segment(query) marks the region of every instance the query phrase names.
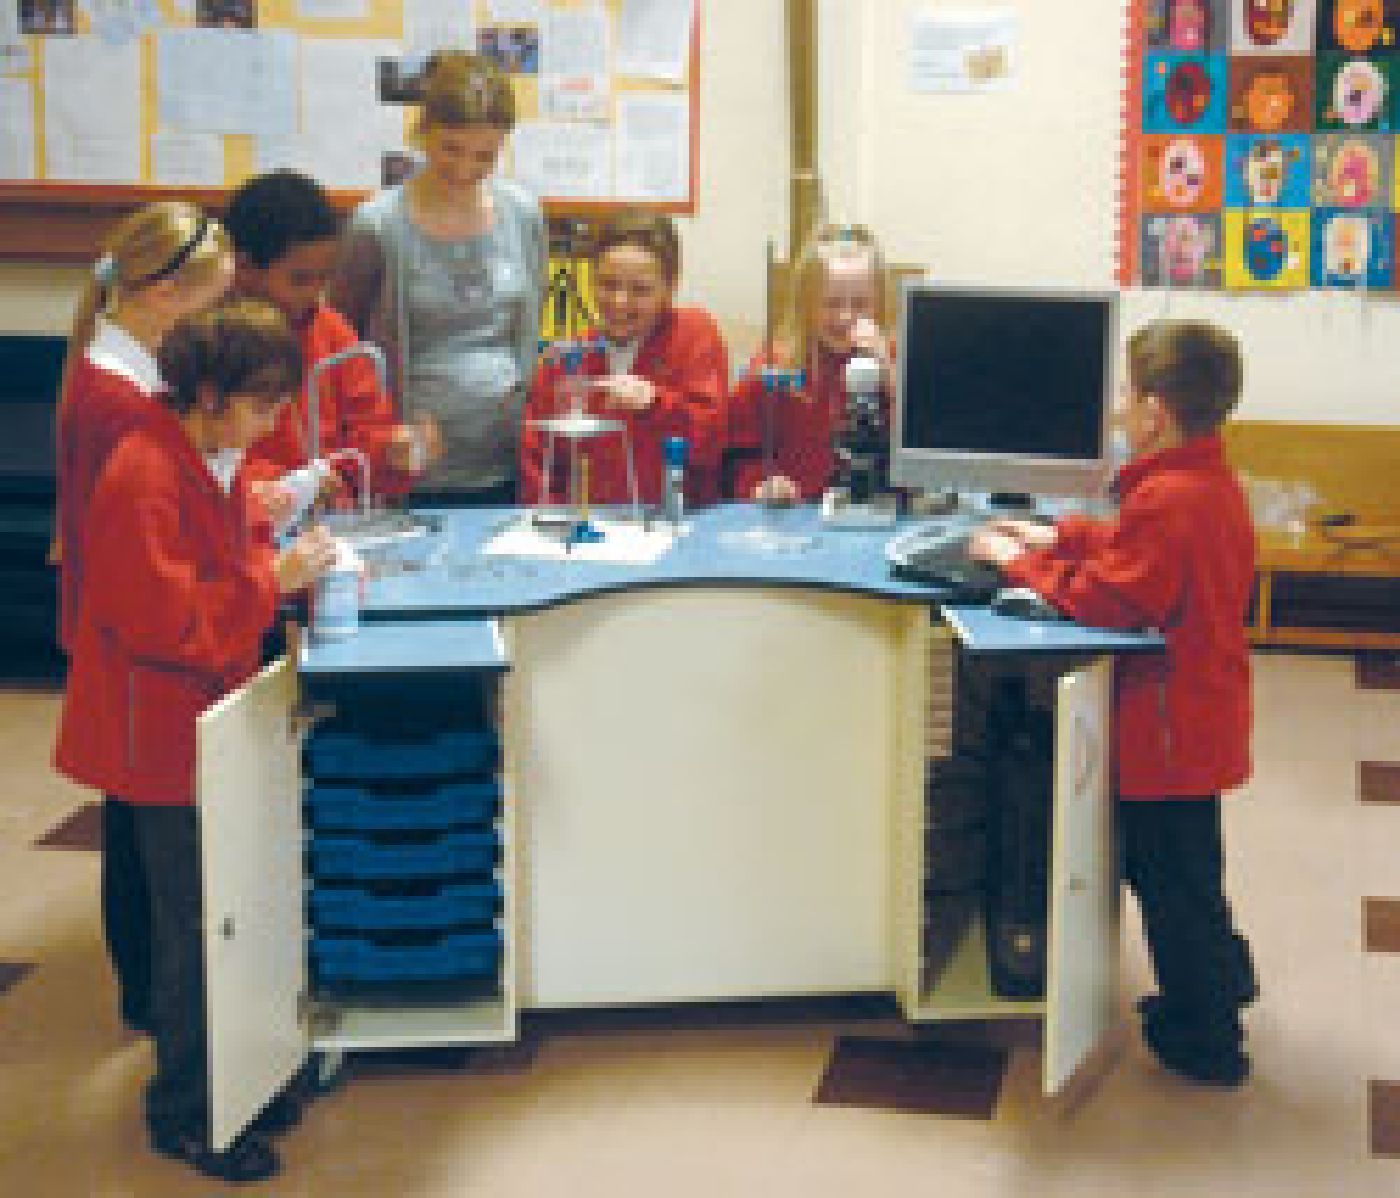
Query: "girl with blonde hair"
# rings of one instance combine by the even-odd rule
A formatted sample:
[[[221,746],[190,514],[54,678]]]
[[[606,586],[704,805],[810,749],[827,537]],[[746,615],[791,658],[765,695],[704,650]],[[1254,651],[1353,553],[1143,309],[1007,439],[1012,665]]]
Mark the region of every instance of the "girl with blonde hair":
[[[60,567],[60,641],[69,654],[83,598],[85,563],[83,531],[90,497],[101,471],[120,440],[155,408],[161,380],[155,356],[164,338],[180,318],[216,302],[233,280],[233,258],[221,227],[190,204],[162,202],[143,207],[118,223],[106,236],[75,313],[61,389],[56,428],[58,497],[54,556]],[[129,1027],[145,1031],[150,1025],[149,900],[137,854],[130,810],[124,801],[108,797],[103,809],[102,904],[104,935],[117,982],[122,1019]]]
[[[817,499],[830,482],[835,468],[833,438],[842,425],[846,400],[843,374],[846,361],[858,354],[875,358],[881,365],[887,399],[892,387],[892,347],[890,328],[893,307],[889,272],[875,236],[861,225],[823,225],[814,232],[792,268],[787,299],[772,345],[763,347],[731,394],[729,439],[734,463],[733,497],[778,502]],[[802,386],[766,393],[764,374],[769,367],[802,371]]]
[[[406,417],[432,417],[441,432],[443,455],[413,494],[418,501],[468,505],[513,503],[520,416],[535,362],[546,267],[545,227],[538,202],[518,185],[494,173],[516,116],[511,80],[486,58],[452,51],[435,56],[425,69],[415,137],[425,163],[411,179],[364,202],[351,217],[328,299],[364,337],[385,349],[394,390]]]

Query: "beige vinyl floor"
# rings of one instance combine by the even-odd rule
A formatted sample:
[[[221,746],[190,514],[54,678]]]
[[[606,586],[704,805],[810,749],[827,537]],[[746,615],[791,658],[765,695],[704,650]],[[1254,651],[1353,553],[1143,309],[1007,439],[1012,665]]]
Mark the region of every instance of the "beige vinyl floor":
[[[758,1008],[736,1018],[627,1018],[551,1022],[533,1052],[464,1069],[403,1065],[353,1071],[285,1142],[283,1176],[251,1192],[282,1195],[542,1196],[935,1195],[939,1198],[1230,1196],[1323,1198],[1400,1196],[1400,1160],[1372,1157],[1367,1094],[1371,1079],[1400,1081],[1400,954],[1365,952],[1362,912],[1366,896],[1400,896],[1400,807],[1357,802],[1357,762],[1400,762],[1400,692],[1358,690],[1348,658],[1269,655],[1257,658],[1257,778],[1227,806],[1231,885],[1239,918],[1255,947],[1264,994],[1249,1020],[1255,1077],[1238,1093],[1207,1091],[1163,1074],[1149,1058],[1129,1020],[1068,1098],[1040,1098],[1035,1044],[1015,1049],[991,1120],[961,1119],[812,1103],[836,1034],[887,1035],[897,1031],[887,1020],[823,1017],[822,1009]],[[119,1030],[99,934],[96,853],[33,848],[33,842],[91,796],[56,780],[47,767],[57,696],[18,689],[0,693],[0,960],[34,967],[0,997],[0,1196],[207,1195],[223,1187],[146,1152],[139,1113],[139,1089],[150,1068],[148,1044]],[[1147,982],[1134,912],[1128,909],[1123,1009]]]

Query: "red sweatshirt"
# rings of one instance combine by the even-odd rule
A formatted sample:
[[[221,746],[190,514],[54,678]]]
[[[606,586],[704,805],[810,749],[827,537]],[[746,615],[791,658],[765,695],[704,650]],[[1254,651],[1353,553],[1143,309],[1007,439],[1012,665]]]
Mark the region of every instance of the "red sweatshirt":
[[[688,444],[687,501],[700,506],[717,499],[719,458],[724,447],[728,365],[727,351],[715,320],[700,309],[672,308],[639,347],[631,373],[652,382],[656,388],[655,402],[645,411],[631,412],[601,407],[590,398],[589,411],[627,422],[635,461],[640,499],[648,505],[661,502],[664,480],[663,441],[670,436],[683,436]],[[564,372],[559,362],[541,358],[525,408],[521,439],[521,503],[540,502],[547,436],[530,421],[557,413],[556,390]],[[590,501],[616,505],[629,501],[625,448],[621,434],[612,434],[583,443],[590,463]],[[568,499],[568,448],[561,440],[556,444],[551,499],[559,503]],[[580,373],[593,379],[609,374],[605,353],[593,351],[584,357]]]
[[[248,678],[258,667],[261,638],[274,619],[277,597],[271,545],[253,536],[252,503],[243,484],[224,494],[174,415],[162,406],[150,405],[149,416],[114,450],[93,492],[85,519],[82,551],[87,580],[70,647],[70,668],[55,752],[55,766],[71,779],[132,803],[187,806],[195,800],[195,720],[203,709]]]
[[[356,357],[322,374],[318,382],[318,413],[322,454],[348,447],[359,449],[369,457],[372,489],[378,494],[399,494],[409,490],[414,477],[390,467],[387,456],[391,432],[399,421],[393,399],[378,386],[371,361]],[[306,436],[308,399],[305,384],[297,401],[283,406],[273,431],[250,447],[240,470],[250,481],[268,481],[309,463],[309,449]],[[323,303],[298,334],[307,375],[316,363],[361,341],[351,326],[338,312]],[[351,463],[342,463],[339,471],[351,485],[358,486],[358,473]]]
[[[754,358],[744,378],[734,386],[730,401],[729,446],[742,452],[736,455],[732,499],[749,500],[765,476],[763,455],[765,422],[769,426],[773,458],[771,473],[788,477],[797,484],[803,501],[817,500],[832,481],[836,465],[832,436],[842,425],[847,400],[843,368],[851,355],[837,355],[817,346],[804,388],[798,391],[765,394],[760,372],[773,361],[762,353]],[[888,423],[888,395],[884,414]]]
[[[1004,568],[1011,581],[1034,589],[1075,620],[1098,627],[1157,629],[1166,637],[1165,655],[1123,656],[1117,662],[1115,708],[1118,791],[1122,798],[1199,797],[1239,786],[1250,776],[1251,681],[1245,622],[1254,568],[1254,535],[1245,497],[1224,456],[1221,440],[1213,434],[1131,462],[1119,474],[1120,511],[1117,520],[1101,522],[1073,516],[1058,522],[1059,539],[1052,549],[1027,552]]]
[[[75,362],[58,409],[56,432],[57,466],[57,549],[60,560],[60,644],[70,653],[85,572],[82,529],[90,498],[102,470],[119,440],[155,407],[150,392],[128,377],[97,365],[85,354]]]

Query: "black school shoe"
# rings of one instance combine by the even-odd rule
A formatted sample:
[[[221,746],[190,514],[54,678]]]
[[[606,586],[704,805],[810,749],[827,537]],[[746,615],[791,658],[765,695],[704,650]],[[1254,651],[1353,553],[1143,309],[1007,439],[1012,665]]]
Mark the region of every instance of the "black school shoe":
[[[1168,1070],[1191,1081],[1231,1089],[1242,1085],[1250,1073],[1250,1061],[1237,1040],[1206,1039],[1196,1030],[1183,1026],[1162,1014],[1154,1018],[1144,1018],[1142,1026],[1143,1039],[1158,1061]]]
[[[304,1107],[304,1099],[289,1086],[267,1103],[249,1125],[249,1130],[263,1136],[281,1135],[295,1127],[300,1121]]]
[[[280,1162],[274,1149],[265,1136],[247,1130],[222,1152],[212,1151],[205,1138],[191,1134],[151,1134],[151,1146],[157,1153],[184,1162],[200,1173],[218,1180],[235,1184],[252,1183],[269,1179],[280,1171]]]

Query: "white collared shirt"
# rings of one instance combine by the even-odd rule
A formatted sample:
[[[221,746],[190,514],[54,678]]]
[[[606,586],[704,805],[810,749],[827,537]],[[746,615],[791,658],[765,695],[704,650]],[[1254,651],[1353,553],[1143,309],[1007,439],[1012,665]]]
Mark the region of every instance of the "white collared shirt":
[[[94,366],[115,374],[133,383],[147,393],[154,395],[163,385],[154,356],[128,332],[110,320],[99,316],[94,336],[87,349],[86,356]]]

